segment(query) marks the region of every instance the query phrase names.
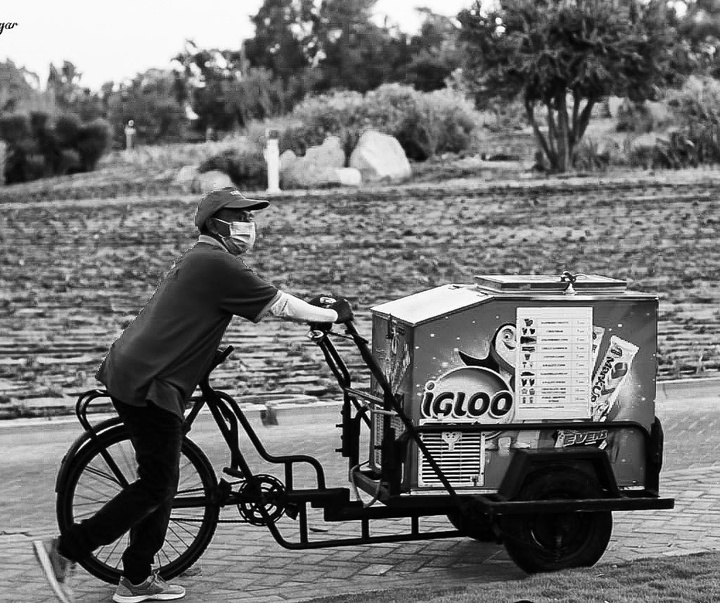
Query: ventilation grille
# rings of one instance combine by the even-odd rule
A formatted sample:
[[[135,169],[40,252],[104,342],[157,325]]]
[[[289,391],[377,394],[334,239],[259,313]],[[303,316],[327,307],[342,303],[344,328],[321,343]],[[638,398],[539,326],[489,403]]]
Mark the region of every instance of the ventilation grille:
[[[484,485],[484,474],[481,474],[481,468],[484,469],[484,461],[482,451],[482,435],[478,433],[449,432],[429,433],[421,434],[422,439],[431,454],[452,486],[457,487],[475,487]],[[418,487],[442,487],[442,483],[425,456],[418,449]]]
[[[389,417],[383,413],[372,412],[371,415],[373,431],[371,441],[372,450],[371,457],[375,469],[379,470],[382,465],[382,453],[381,446],[385,421],[389,419],[391,422],[391,426],[395,431],[396,439],[406,430],[401,420],[396,414]]]

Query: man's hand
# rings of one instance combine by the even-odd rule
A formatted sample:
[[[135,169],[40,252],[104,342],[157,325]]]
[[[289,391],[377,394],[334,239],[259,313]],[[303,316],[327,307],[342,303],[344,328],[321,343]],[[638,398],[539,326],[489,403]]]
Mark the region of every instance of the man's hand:
[[[347,299],[327,294],[319,294],[309,301],[310,304],[330,309],[335,310],[338,316],[336,323],[345,323],[353,320],[354,316],[352,308],[349,301]]]

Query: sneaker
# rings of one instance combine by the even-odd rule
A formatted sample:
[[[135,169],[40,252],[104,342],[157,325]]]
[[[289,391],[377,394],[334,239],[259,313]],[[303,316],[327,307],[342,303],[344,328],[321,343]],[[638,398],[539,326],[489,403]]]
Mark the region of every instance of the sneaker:
[[[62,556],[58,550],[58,538],[38,540],[32,542],[36,557],[43,570],[48,581],[59,601],[63,603],[74,603],[73,591],[68,583],[75,566],[74,562]]]
[[[186,591],[182,586],[168,584],[156,571],[143,582],[137,585],[132,584],[127,578],[122,577],[113,598],[116,603],[139,603],[145,601],[158,600],[162,601],[179,599],[185,597]]]

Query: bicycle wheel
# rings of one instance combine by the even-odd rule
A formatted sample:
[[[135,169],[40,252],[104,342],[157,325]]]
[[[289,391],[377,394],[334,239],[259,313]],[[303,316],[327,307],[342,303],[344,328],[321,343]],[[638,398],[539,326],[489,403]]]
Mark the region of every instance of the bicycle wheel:
[[[217,480],[210,462],[196,444],[184,437],[181,452],[179,485],[164,545],[156,556],[155,562],[162,576],[168,580],[188,569],[201,555],[211,541],[218,522],[219,506],[212,502],[217,486]],[[90,442],[78,451],[66,473],[67,478],[58,484],[57,509],[58,521],[61,531],[69,526],[93,515],[109,500],[122,490],[122,482],[131,483],[137,479],[135,453],[124,425],[120,424],[100,433],[98,443]],[[121,557],[129,541],[129,535],[125,534],[115,542],[97,549],[81,565],[93,575],[109,583],[118,583],[122,568]],[[113,468],[100,454],[104,448],[117,466]]]

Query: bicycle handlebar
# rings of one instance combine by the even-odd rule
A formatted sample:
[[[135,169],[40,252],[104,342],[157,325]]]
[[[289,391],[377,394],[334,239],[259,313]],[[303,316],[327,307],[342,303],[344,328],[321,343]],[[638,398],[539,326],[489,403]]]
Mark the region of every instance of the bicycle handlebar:
[[[229,345],[223,350],[217,350],[214,356],[210,372],[216,368],[226,360],[231,354],[234,350],[234,346]]]

